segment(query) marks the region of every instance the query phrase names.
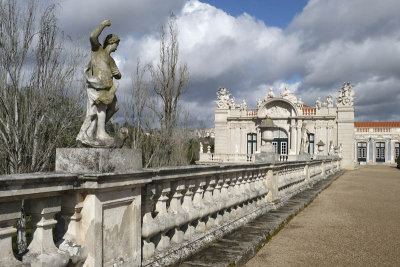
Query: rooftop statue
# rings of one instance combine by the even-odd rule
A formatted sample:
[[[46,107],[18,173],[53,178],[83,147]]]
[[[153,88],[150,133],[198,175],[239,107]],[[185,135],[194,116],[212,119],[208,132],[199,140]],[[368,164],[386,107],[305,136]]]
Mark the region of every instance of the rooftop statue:
[[[229,92],[226,88],[220,87],[217,92],[217,101],[216,101],[218,110],[219,109],[226,109],[233,108],[235,107],[235,103],[234,98],[230,98],[231,94]]]
[[[308,154],[309,142],[308,135],[309,133],[306,127],[306,123],[303,123],[301,130],[301,141],[300,150],[300,154]]]
[[[294,92],[290,91],[287,87],[285,87],[283,92],[281,92],[281,94],[282,98],[283,98],[293,103],[293,104],[297,103],[297,97],[292,93]]]
[[[78,145],[90,147],[121,147],[123,144],[120,139],[125,139],[127,134],[125,127],[114,140],[105,130],[105,126],[112,116],[117,112],[119,108],[116,96],[116,88],[112,79],[121,79],[121,74],[114,60],[110,54],[116,50],[120,40],[118,36],[114,34],[110,34],[106,36],[102,46],[97,38],[105,28],[111,26],[111,20],[105,20],[93,30],[90,36],[91,50],[91,59],[84,70],[84,74],[87,85],[87,108],[86,117],[76,139]]]
[[[333,107],[333,100],[331,95],[328,95],[326,98],[327,102],[327,106],[329,107]]]
[[[322,104],[321,99],[321,97],[317,97],[319,98],[317,99],[315,105],[316,103],[316,108],[319,109],[321,109]]]
[[[354,106],[354,100],[353,95],[354,97],[354,92],[352,89],[353,85],[349,82],[344,83],[344,84],[339,92],[338,102],[338,106]]]
[[[266,99],[276,98],[275,97],[275,93],[274,95],[273,89],[271,86],[269,89],[269,93],[267,94]]]

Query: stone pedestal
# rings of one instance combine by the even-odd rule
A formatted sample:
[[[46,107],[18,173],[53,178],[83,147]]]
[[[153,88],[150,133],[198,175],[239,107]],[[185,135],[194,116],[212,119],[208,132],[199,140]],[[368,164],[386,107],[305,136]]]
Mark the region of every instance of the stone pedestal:
[[[310,154],[300,154],[295,157],[297,157],[296,161],[310,161],[311,159],[311,158]]]
[[[255,162],[258,163],[271,163],[278,162],[279,160],[279,155],[277,155],[273,153],[266,153],[263,152],[255,154]]]
[[[140,169],[142,168],[142,157],[141,150],[127,149],[89,148],[56,148],[56,166],[55,170],[58,172],[87,173],[109,173],[128,172]]]

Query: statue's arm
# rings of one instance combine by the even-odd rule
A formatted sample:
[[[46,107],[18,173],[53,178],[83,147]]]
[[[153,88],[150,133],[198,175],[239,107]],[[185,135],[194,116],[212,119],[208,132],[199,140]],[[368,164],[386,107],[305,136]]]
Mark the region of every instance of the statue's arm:
[[[109,26],[111,25],[111,21],[109,20],[104,20],[103,22],[92,31],[90,37],[90,41],[92,49],[92,51],[96,51],[101,45],[98,39],[98,37],[104,29],[104,28]]]
[[[111,58],[111,70],[112,74],[115,79],[121,79],[122,76],[113,58]]]

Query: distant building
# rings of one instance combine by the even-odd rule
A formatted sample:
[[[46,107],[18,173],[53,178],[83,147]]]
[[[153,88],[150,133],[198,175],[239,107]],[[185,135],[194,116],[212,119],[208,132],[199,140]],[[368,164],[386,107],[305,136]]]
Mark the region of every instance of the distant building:
[[[276,154],[286,155],[289,160],[293,160],[304,150],[312,156],[339,155],[343,158],[342,166],[351,170],[356,162],[367,163],[377,163],[381,162],[394,163],[399,154],[400,122],[354,122],[354,110],[353,91],[350,83],[345,83],[339,92],[336,105],[334,105],[332,96],[327,96],[325,100],[317,99],[314,107],[307,106],[290,91],[286,87],[280,97],[276,97],[271,89],[263,99],[257,99],[257,109],[249,109],[244,99],[241,104],[236,104],[235,100],[226,88],[219,88],[217,95],[217,108],[215,112],[215,152],[212,156],[212,160],[216,159],[221,162],[228,161],[251,161],[255,158],[250,156],[259,152],[264,143],[263,134],[266,130],[261,127],[262,120],[270,118],[275,126],[273,130],[273,144]],[[305,149],[303,143],[307,144]]]
[[[361,164],[366,163],[395,163],[400,153],[400,122],[355,122],[355,139],[354,143],[355,149],[356,161]]]

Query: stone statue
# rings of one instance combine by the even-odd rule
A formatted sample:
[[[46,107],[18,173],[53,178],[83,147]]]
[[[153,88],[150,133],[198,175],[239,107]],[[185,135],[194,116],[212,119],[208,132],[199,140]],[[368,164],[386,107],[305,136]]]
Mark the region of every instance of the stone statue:
[[[315,105],[316,103],[316,108],[319,109],[321,109],[322,104],[321,99],[319,96],[318,99],[317,98]]]
[[[329,152],[328,150],[328,155],[334,155],[335,154],[334,150],[335,150],[333,143],[333,141],[330,141]]]
[[[119,108],[116,96],[116,88],[112,79],[121,79],[121,74],[114,60],[110,54],[116,50],[120,40],[118,36],[114,34],[107,35],[102,46],[97,38],[105,28],[111,26],[111,20],[105,20],[93,30],[90,36],[91,50],[91,59],[84,71],[87,85],[87,111],[85,120],[76,139],[78,145],[90,147],[101,147],[105,148],[116,147],[122,147],[123,143],[127,136],[127,129],[122,127],[120,132],[115,139],[107,134],[105,130],[105,126],[112,116],[117,112]]]
[[[267,94],[266,99],[276,98],[275,97],[275,93],[274,95],[273,89],[271,86],[269,89],[269,93]]]
[[[331,95],[328,95],[326,98],[327,102],[327,106],[330,108],[333,107],[333,100]]]
[[[199,153],[203,153],[204,149],[203,151],[203,145],[201,141],[200,143],[200,149]]]
[[[281,94],[282,98],[287,100],[293,103],[293,104],[297,103],[297,98],[292,91],[289,90],[288,87],[285,87],[283,92],[281,92]]]
[[[246,99],[243,99],[241,104],[240,105],[240,110],[246,110],[247,108],[247,104],[245,100]]]
[[[257,108],[260,109],[263,105],[263,101],[259,98],[258,97],[256,101],[257,103]]]
[[[350,82],[346,82],[341,89],[342,89],[339,93],[338,102],[338,106],[354,106],[354,100],[353,95],[354,97],[354,90],[353,92],[351,88],[353,87]]]
[[[300,154],[308,154],[309,141],[308,136],[308,130],[306,128],[306,124],[304,123],[302,124],[301,133],[301,139]]]

